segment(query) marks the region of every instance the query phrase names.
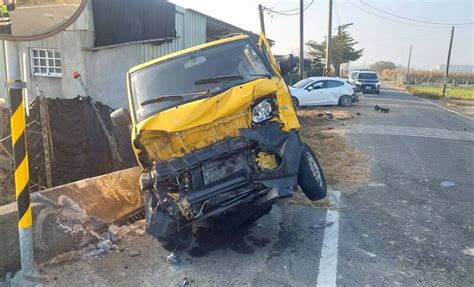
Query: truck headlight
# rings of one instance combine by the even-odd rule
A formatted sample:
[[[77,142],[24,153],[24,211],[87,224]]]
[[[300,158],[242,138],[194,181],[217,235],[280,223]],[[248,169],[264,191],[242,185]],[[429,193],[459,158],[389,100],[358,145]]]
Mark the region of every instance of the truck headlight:
[[[254,123],[259,123],[268,119],[272,117],[273,108],[272,105],[273,99],[265,99],[254,106],[252,112],[252,119]]]

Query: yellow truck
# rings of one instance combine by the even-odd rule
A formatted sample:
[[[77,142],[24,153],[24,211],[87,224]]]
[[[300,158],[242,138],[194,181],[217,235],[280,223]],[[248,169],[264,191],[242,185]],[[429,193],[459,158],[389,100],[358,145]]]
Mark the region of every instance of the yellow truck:
[[[123,108],[115,111],[110,115],[115,125],[131,125],[133,150],[143,170],[140,177],[140,187],[145,197],[146,231],[169,248],[187,247],[192,240],[193,228],[203,222],[238,226],[252,222],[269,212],[277,199],[291,197],[299,185],[310,200],[320,200],[326,196],[327,188],[322,169],[309,146],[301,142],[298,133],[300,127],[288,88],[281,76],[295,68],[297,61],[290,55],[284,57],[277,63],[263,34],[257,42],[246,35],[236,35],[173,53],[131,68],[127,75],[129,110]]]

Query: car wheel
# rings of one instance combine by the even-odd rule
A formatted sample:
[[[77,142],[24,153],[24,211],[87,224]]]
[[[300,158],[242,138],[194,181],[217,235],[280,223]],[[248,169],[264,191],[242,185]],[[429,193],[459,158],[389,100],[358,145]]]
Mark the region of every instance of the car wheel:
[[[327,187],[324,175],[319,163],[316,157],[310,147],[306,144],[304,144],[303,151],[300,163],[298,175],[298,183],[302,190],[305,194],[310,200],[315,201],[322,199],[327,196]]]
[[[381,93],[380,92],[380,90],[378,90],[374,93],[377,94]]]
[[[293,96],[292,99],[293,104],[294,108],[298,108],[299,106],[299,102],[297,98]]]
[[[177,233],[166,237],[151,235],[156,238],[163,248],[169,251],[174,251],[174,250],[187,248],[191,244],[193,236],[192,225],[190,225],[183,228],[178,229]],[[145,193],[145,201],[146,229],[148,230],[151,219],[155,212],[164,213],[166,212],[158,208],[156,211],[153,210],[156,208],[157,201],[155,197],[150,190]]]
[[[350,96],[346,95],[342,96],[339,100],[339,105],[344,107],[348,107],[352,104],[352,100]]]

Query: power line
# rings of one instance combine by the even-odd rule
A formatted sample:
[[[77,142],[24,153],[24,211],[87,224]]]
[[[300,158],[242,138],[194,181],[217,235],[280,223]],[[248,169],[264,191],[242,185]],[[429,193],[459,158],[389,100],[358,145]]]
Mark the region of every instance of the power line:
[[[367,3],[362,0],[359,0],[360,3],[371,8],[383,13],[402,19],[415,22],[426,24],[436,25],[455,26],[473,25],[474,23],[474,22],[459,23],[455,23],[437,22],[420,20],[403,16],[401,16],[379,8]]]
[[[427,28],[433,28],[433,26],[423,25],[422,25],[411,23],[404,22],[382,16],[373,12],[363,8],[347,0],[345,2],[356,8],[364,12],[382,19],[393,22],[407,25],[412,26],[422,27]]]
[[[273,10],[272,8],[264,7],[264,10],[268,11],[268,14],[274,13],[275,14],[283,16],[293,16],[298,15],[301,13],[298,11],[299,12],[289,13],[292,11],[298,10],[300,9],[299,8],[288,10],[280,10],[282,11]],[[306,11],[314,2],[314,0],[310,0],[312,1],[304,6],[303,11]]]

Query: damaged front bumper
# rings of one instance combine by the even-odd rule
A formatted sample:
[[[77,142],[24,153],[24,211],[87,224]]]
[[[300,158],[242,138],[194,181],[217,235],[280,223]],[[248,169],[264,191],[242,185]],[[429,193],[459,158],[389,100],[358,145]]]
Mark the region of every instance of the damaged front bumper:
[[[264,126],[240,130],[241,137],[230,138],[172,160],[157,163],[151,173],[142,177],[142,189],[150,190],[156,195],[160,209],[164,210],[169,222],[169,226],[159,231],[159,236],[165,236],[173,231],[177,227],[171,222],[178,221],[177,226],[189,224],[246,208],[258,208],[272,202],[278,198],[292,197],[293,187],[297,185],[297,178],[300,160],[303,148],[297,133],[293,131],[287,132],[281,131],[279,123],[270,123]],[[156,218],[155,220],[164,220],[164,218]]]

